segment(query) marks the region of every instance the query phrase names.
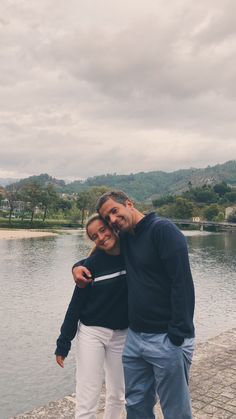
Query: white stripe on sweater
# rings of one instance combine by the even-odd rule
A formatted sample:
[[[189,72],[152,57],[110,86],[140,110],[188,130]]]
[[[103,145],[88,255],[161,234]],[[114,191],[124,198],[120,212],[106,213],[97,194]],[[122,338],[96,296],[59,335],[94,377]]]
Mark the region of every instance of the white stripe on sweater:
[[[109,279],[120,276],[126,274],[126,270],[124,270],[110,274],[105,275],[97,277],[94,278],[94,282],[101,281]]]

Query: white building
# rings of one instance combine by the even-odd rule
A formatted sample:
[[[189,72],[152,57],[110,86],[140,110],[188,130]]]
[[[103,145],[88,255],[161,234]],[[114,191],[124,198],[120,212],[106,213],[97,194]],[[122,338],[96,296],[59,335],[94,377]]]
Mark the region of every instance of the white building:
[[[232,205],[234,206],[227,207],[225,210],[225,219],[227,220],[230,214],[234,212],[235,210],[236,212],[236,205]]]

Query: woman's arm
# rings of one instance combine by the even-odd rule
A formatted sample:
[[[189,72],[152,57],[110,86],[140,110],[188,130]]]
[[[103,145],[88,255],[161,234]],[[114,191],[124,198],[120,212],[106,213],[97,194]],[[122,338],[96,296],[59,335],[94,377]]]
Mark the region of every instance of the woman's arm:
[[[76,334],[81,311],[86,300],[88,294],[87,289],[80,289],[77,287],[75,287],[72,297],[65,316],[64,321],[61,327],[61,331],[60,335],[57,340],[57,345],[55,353],[56,355],[61,356],[65,358],[68,354],[71,347],[71,342],[74,338]]]

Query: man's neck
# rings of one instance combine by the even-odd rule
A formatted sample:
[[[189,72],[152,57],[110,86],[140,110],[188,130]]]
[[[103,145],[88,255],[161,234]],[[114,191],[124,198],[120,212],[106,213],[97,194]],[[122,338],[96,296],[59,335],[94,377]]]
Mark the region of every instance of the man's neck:
[[[133,228],[135,228],[138,223],[144,218],[144,214],[137,210],[136,210],[134,215],[134,219]]]
[[[144,214],[139,211],[135,209],[133,216],[133,225],[131,229],[128,231],[132,234],[134,234],[134,230],[137,224],[145,217]]]

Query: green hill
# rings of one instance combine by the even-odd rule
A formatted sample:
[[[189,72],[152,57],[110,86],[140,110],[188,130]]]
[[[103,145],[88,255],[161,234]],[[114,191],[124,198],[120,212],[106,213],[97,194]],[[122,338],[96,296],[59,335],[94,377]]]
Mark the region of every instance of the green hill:
[[[32,176],[26,179],[20,180],[21,184],[32,181],[38,181],[41,186],[45,186],[49,183],[54,184],[58,192],[69,193],[77,193],[94,186],[106,186],[113,189],[122,189],[131,197],[139,202],[150,200],[151,198],[158,197],[163,195],[180,193],[188,189],[190,182],[193,187],[218,183],[224,181],[231,186],[236,186],[236,159],[225,163],[214,166],[201,169],[192,168],[183,170],[183,169],[168,173],[168,172],[159,171],[143,172],[126,175],[108,174],[89,178],[83,181],[75,181],[66,185],[64,181],[53,178],[47,174],[43,174],[39,176]]]
[[[78,192],[92,186],[99,186],[103,185],[110,188],[121,189],[133,198],[139,201],[144,201],[161,195],[181,193],[189,188],[189,182],[191,182],[192,186],[201,186],[205,184],[214,184],[224,181],[232,186],[236,185],[236,161],[230,161],[223,164],[219,164],[215,166],[202,169],[198,169],[192,168],[183,170],[183,169],[168,173],[162,171],[142,172],[134,174],[126,175],[108,174],[89,178],[84,181],[75,181],[65,186],[68,193],[69,192]]]
[[[13,183],[12,182],[9,184],[14,185],[16,185],[20,187],[21,187],[26,184],[33,182],[37,182],[41,187],[44,187],[50,184],[54,185],[56,189],[60,192],[64,187],[65,189],[65,184],[64,180],[61,180],[54,178],[47,174],[39,174],[41,175],[36,175],[25,178]]]

